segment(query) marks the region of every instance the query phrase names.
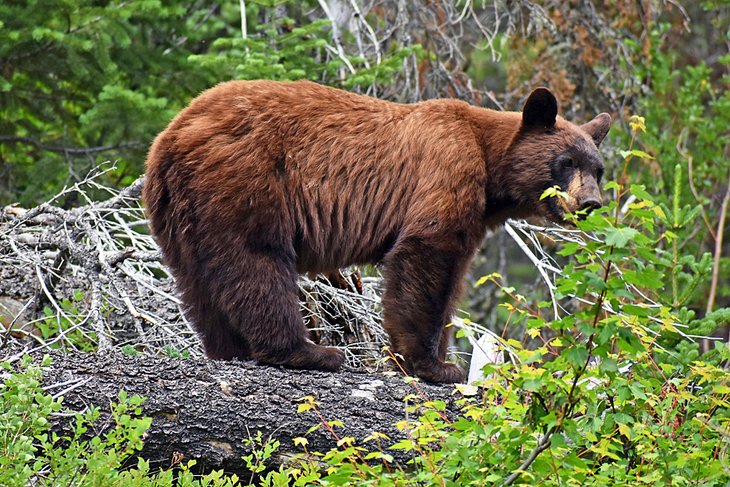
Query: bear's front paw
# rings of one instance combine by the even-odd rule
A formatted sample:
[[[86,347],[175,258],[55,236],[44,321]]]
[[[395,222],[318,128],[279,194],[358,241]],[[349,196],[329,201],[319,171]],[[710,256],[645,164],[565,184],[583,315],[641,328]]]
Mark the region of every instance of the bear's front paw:
[[[455,364],[438,361],[437,362],[425,363],[421,362],[414,366],[413,374],[425,381],[437,383],[455,383],[464,382],[465,378],[465,374],[463,370]]]

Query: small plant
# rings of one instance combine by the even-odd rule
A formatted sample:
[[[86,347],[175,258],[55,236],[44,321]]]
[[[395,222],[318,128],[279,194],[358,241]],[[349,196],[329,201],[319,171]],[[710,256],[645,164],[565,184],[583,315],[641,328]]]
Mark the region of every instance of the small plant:
[[[171,346],[167,345],[162,348],[164,352],[167,357],[186,360],[190,358],[190,354],[189,350],[179,350]]]
[[[12,373],[0,387],[0,432],[0,485],[26,485],[32,482],[42,485],[110,485],[119,475],[118,470],[125,459],[142,447],[142,436],[149,426],[152,419],[139,417],[141,413],[140,405],[143,399],[138,396],[129,397],[121,390],[118,402],[111,404],[110,424],[106,427],[99,425],[100,415],[99,409],[93,407],[82,414],[77,413],[69,428],[69,433],[63,436],[51,431],[49,417],[62,411],[62,398],[44,392],[40,385],[42,367],[50,365],[50,359],[46,356],[40,365],[33,364],[30,357],[24,357],[20,364],[20,372]],[[94,424],[103,432],[97,436],[86,435]],[[5,371],[11,371],[9,364],[3,363]]]
[[[60,300],[56,309],[46,306],[42,309],[45,318],[37,322],[40,335],[44,342],[49,342],[49,348],[58,349],[66,347],[70,345],[82,351],[92,351],[96,349],[97,339],[95,332],[89,332],[80,326],[83,322],[83,314],[78,307],[84,298],[83,291],[76,290],[70,299],[67,298]]]
[[[262,434],[259,430],[254,437],[244,438],[243,441],[244,445],[251,447],[252,453],[243,457],[243,459],[251,475],[249,483],[252,483],[256,477],[267,469],[267,462],[272,456],[275,451],[279,448],[280,444],[279,440],[264,439]]]

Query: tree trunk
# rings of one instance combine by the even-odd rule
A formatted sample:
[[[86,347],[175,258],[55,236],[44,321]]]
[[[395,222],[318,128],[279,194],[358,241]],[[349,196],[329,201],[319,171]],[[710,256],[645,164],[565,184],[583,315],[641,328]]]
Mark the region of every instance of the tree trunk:
[[[382,443],[383,449],[406,436],[393,425],[415,415],[405,410],[422,398],[446,400],[446,415],[455,415],[453,387],[418,383],[409,385],[400,374],[368,373],[350,370],[339,373],[294,370],[257,365],[252,362],[226,362],[201,359],[185,360],[146,356],[128,356],[116,349],[102,353],[53,354],[53,365],[44,372],[44,385],[73,384],[64,395],[64,407],[79,411],[93,404],[102,410],[101,422],[109,420],[109,403],[117,398],[119,389],[147,398],[143,405],[144,414],[153,418],[141,455],[155,467],[166,468],[175,463],[195,459],[201,471],[220,469],[240,474],[247,473],[241,456],[251,453],[251,448],[243,443],[243,439],[252,438],[260,431],[264,437],[279,440],[281,444],[271,463],[274,468],[304,451],[291,440],[297,437],[307,437],[309,451],[325,452],[337,446],[337,438],[323,427],[308,434],[309,429],[321,423],[318,413],[327,421],[340,420],[345,427],[334,427],[337,437],[352,436],[363,447],[376,448],[375,442],[361,442],[373,432],[382,432],[391,439]],[[313,396],[317,404],[317,411],[296,412],[304,396]],[[410,458],[400,450],[389,450],[396,462],[402,465]]]

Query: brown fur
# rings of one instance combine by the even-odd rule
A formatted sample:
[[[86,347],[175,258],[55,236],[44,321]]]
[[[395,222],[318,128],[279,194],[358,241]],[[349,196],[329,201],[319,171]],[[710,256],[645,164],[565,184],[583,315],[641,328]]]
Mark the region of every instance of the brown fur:
[[[558,106],[549,90],[536,90],[527,102],[524,114],[480,109],[457,100],[434,100],[411,105],[391,103],[307,82],[240,81],[220,84],[199,96],[157,137],[149,153],[144,193],[152,230],[177,281],[188,316],[201,335],[207,353],[212,359],[250,358],[291,367],[336,370],[343,361],[342,352],[310,343],[298,308],[297,273],[324,272],[359,263],[383,263],[386,288],[383,298],[384,322],[394,349],[405,358],[406,369],[428,381],[460,381],[464,375],[456,365],[445,363],[444,325],[449,322],[464,274],[486,230],[512,218],[537,215],[559,220],[562,214],[556,205],[538,197],[565,174],[555,174],[556,158],[575,152],[576,174],[583,175],[600,162],[596,147],[607,131],[611,119],[603,114],[581,128],[554,116]],[[576,204],[597,193],[596,177],[585,177],[582,184],[561,183],[570,188]]]

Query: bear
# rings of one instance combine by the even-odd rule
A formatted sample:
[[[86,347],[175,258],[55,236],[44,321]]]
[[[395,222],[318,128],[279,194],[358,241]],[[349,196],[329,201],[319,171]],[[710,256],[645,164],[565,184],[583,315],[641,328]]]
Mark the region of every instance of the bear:
[[[299,309],[297,280],[300,273],[328,273],[353,264],[381,264],[385,285],[382,301],[384,326],[406,372],[429,382],[453,383],[465,379],[461,367],[445,361],[449,323],[469,265],[486,232],[512,218],[536,217],[562,223],[566,213],[602,206],[599,184],[605,167],[597,148],[610,128],[611,118],[606,112],[579,126],[558,116],[558,102],[550,89],[539,87],[528,96],[521,113],[495,111],[450,98],[402,105],[306,81],[283,82],[261,80],[224,82],[200,94],[156,137],[149,151],[143,192],[150,228],[175,279],[187,317],[200,336],[207,356],[212,359],[238,359],[293,368],[337,371],[345,361],[342,351],[310,341]],[[546,189],[557,185],[569,195],[566,201],[540,197]]]

